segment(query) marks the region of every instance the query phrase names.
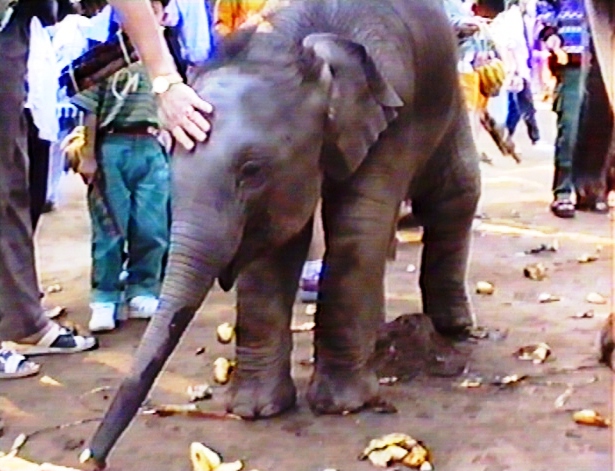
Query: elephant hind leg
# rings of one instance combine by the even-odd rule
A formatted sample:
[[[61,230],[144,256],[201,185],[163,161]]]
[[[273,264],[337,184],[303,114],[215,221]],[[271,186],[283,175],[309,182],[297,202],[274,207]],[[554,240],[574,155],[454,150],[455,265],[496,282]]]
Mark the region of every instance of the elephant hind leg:
[[[271,254],[253,262],[243,271],[238,279],[238,292],[236,344],[237,369],[233,374],[227,395],[227,411],[247,419],[265,418],[277,415],[293,407],[296,401],[296,389],[291,377],[290,357],[292,348],[290,325],[293,307],[302,266],[307,253],[312,231],[310,222],[298,236]]]
[[[415,193],[412,198],[413,211],[424,228],[420,278],[419,282],[422,293],[423,310],[432,320],[437,331],[445,335],[457,335],[475,324],[475,320],[466,287],[467,266],[470,252],[472,224],[480,196],[480,174],[478,154],[469,127],[462,118],[449,137],[445,139],[428,164],[427,174],[420,180],[429,184],[429,189]]]

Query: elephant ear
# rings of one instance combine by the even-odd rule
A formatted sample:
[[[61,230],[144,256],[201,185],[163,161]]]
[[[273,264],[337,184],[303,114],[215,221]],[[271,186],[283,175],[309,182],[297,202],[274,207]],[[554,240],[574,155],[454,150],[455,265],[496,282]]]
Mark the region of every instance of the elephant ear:
[[[325,145],[334,145],[338,150],[336,158],[328,155],[327,161],[323,162],[324,170],[329,177],[339,180],[345,179],[355,172],[367,155],[370,148],[378,140],[379,136],[397,116],[396,108],[403,106],[402,100],[378,70],[376,65],[363,46],[333,34],[324,33],[308,35],[303,41],[303,47],[314,54],[323,66],[319,77],[328,90],[329,96],[328,118]]]

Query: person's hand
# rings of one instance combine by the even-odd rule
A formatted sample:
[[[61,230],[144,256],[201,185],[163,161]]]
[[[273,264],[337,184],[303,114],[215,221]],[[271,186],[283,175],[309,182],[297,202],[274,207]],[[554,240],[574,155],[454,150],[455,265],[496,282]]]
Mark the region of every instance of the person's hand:
[[[472,22],[465,22],[460,24],[455,27],[457,35],[459,39],[464,39],[469,37],[480,31],[480,27],[476,23]]]
[[[95,174],[97,170],[97,163],[95,158],[93,154],[91,155],[86,151],[84,156],[82,157],[76,170],[76,171],[81,177],[85,184],[88,185],[92,183]]]
[[[210,123],[203,114],[209,114],[213,112],[213,106],[200,98],[192,88],[185,84],[179,83],[172,86],[165,92],[158,95],[160,115],[163,126],[170,131],[176,140],[189,151],[195,146],[195,142],[204,142],[211,127]]]
[[[264,20],[263,16],[260,15],[262,14],[256,13],[251,13],[247,18],[240,26],[239,28],[241,29],[245,29],[257,26],[266,20]]]

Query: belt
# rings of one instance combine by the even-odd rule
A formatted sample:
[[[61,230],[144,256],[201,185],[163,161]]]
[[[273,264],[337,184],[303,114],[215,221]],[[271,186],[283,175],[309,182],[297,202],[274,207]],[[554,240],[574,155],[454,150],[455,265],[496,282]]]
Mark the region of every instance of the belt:
[[[157,137],[159,134],[159,130],[157,127],[150,124],[135,124],[121,127],[111,127],[104,130],[105,133],[110,134],[132,135],[135,136],[152,136]]]

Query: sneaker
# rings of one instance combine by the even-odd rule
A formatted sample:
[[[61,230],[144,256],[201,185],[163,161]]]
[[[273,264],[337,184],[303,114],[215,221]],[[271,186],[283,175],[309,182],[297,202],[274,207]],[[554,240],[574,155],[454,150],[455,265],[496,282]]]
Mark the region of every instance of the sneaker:
[[[533,145],[537,150],[547,152],[554,152],[555,147],[554,145],[542,140],[538,140],[538,141],[533,142]]]
[[[320,275],[323,265],[323,260],[316,260],[314,261],[308,261],[304,263],[299,286],[299,296],[302,302],[307,303],[313,303],[317,301],[318,296],[319,282]]]
[[[101,302],[90,303],[91,312],[91,316],[88,327],[91,332],[101,332],[114,330],[116,326],[115,321],[116,305],[115,303]]]
[[[128,318],[145,319],[150,319],[155,313],[157,309],[160,301],[156,298],[151,296],[136,296],[129,301],[128,306]]]

